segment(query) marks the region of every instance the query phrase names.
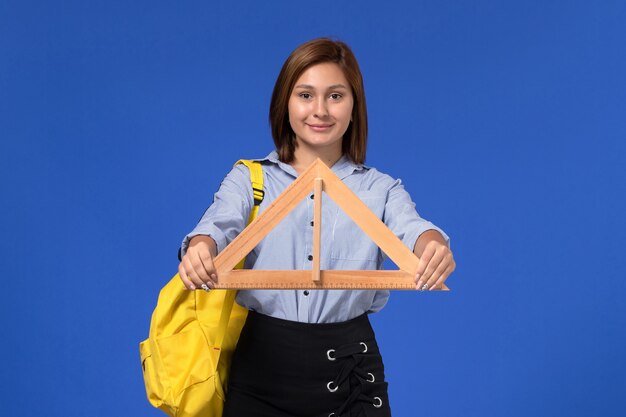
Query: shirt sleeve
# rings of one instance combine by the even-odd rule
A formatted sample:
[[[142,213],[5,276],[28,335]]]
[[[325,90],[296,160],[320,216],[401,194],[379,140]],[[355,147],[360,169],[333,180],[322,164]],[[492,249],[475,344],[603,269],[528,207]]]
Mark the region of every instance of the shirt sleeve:
[[[409,194],[405,189],[400,179],[395,179],[392,184],[388,194],[383,221],[402,241],[412,252],[416,242],[420,235],[429,230],[436,230],[442,235],[448,244],[450,244],[448,235],[441,229],[430,222],[420,217],[415,208],[415,204],[412,200]]]
[[[249,170],[244,164],[238,164],[230,171],[224,179],[215,195],[212,203],[205,212],[200,220],[193,230],[184,237],[181,247],[181,256],[185,255],[190,239],[197,235],[208,235],[214,239],[219,253],[244,229],[253,205],[253,196]]]

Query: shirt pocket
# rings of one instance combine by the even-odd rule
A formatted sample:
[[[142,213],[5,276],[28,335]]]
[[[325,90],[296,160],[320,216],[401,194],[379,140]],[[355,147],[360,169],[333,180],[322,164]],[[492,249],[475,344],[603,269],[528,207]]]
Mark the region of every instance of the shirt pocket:
[[[378,262],[381,258],[381,253],[376,243],[368,236],[365,233],[341,208],[337,208],[337,213],[332,231],[332,244],[331,257],[338,269],[376,269]],[[383,218],[386,200],[386,196],[378,192],[364,191],[356,193],[359,198],[379,219]]]

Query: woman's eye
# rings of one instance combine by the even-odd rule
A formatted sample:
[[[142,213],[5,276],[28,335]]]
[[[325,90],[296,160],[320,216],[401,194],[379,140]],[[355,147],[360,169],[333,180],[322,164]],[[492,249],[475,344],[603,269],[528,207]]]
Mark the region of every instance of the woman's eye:
[[[306,100],[310,99],[312,97],[311,94],[307,93],[300,93],[300,97]]]
[[[338,93],[334,93],[330,95],[330,98],[334,100],[338,100],[342,98],[342,95]]]

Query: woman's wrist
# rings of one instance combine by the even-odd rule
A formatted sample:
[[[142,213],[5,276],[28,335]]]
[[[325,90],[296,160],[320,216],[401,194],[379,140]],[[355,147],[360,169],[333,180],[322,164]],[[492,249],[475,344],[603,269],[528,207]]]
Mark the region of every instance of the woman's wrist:
[[[427,244],[432,241],[436,241],[446,246],[448,246],[447,242],[443,235],[436,230],[431,229],[422,233],[418,238],[415,244],[413,252],[420,258]]]

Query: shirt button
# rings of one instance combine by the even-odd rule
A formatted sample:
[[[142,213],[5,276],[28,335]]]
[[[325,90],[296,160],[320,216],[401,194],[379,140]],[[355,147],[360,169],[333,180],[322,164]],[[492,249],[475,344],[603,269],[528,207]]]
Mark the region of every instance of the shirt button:
[[[309,255],[308,258],[309,261],[312,261],[313,260],[313,256],[311,255]]]
[[[309,197],[312,199],[314,199],[314,194]]]
[[[309,291],[307,290],[305,290],[304,293],[305,296],[308,296],[309,295]]]
[[[310,224],[310,226],[314,226],[314,221],[311,221]]]

